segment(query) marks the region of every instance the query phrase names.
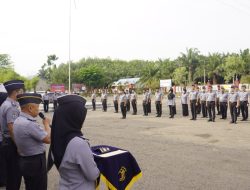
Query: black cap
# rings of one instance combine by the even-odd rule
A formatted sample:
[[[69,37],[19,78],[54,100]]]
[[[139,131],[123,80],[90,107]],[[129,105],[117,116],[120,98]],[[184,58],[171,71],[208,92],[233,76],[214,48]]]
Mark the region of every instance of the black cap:
[[[4,92],[0,92],[0,107],[2,104],[6,99],[8,95],[6,95],[8,94]]]
[[[82,102],[84,107],[86,103],[86,100],[82,97],[78,95],[70,94],[72,95],[66,95],[58,97],[58,98],[57,100],[59,105],[61,105],[73,102]]]
[[[34,93],[23,93],[25,94],[21,94],[17,95],[17,101],[19,102],[20,106],[22,106],[29,103],[40,104],[42,102],[42,98],[40,94]]]
[[[20,80],[10,80],[12,81],[8,81],[3,84],[7,92],[12,92],[13,90],[22,89],[24,88],[24,81]]]

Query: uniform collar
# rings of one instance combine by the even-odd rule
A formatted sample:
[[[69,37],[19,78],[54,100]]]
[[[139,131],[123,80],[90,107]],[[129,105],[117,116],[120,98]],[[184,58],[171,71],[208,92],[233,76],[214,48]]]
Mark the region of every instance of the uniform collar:
[[[9,97],[8,96],[6,100],[8,101],[13,105],[17,106],[18,108],[19,104],[19,103],[11,98]]]
[[[20,115],[21,116],[26,118],[31,121],[36,121],[36,119],[28,114],[23,112],[21,112]]]

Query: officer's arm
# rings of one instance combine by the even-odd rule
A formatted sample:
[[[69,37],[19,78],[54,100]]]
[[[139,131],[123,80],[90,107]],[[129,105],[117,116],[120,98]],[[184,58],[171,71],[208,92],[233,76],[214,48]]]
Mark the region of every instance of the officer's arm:
[[[13,123],[9,123],[7,124],[10,134],[10,135],[13,141],[14,141],[13,127]]]
[[[46,117],[43,121],[45,131],[47,132],[47,136],[42,140],[44,143],[49,144],[51,143],[51,135],[50,120],[47,118]]]

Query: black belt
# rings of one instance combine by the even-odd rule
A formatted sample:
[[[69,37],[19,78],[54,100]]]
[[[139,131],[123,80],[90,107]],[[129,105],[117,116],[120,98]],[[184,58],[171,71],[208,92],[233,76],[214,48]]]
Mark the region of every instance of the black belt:
[[[30,156],[20,156],[21,158],[26,159],[30,159],[37,158],[41,156],[45,156],[45,152],[43,153]]]

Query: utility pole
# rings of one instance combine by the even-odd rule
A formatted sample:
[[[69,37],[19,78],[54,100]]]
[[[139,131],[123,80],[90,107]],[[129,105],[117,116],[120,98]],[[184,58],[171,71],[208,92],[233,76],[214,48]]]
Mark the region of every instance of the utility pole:
[[[69,58],[68,56],[69,61],[68,59],[69,66],[68,70],[69,88],[69,94],[71,94],[71,0],[69,0],[69,4],[70,2],[69,7],[69,31],[68,36],[69,34],[68,39],[69,40],[68,43],[69,43],[68,46],[68,54]]]

